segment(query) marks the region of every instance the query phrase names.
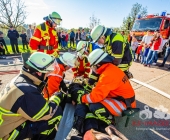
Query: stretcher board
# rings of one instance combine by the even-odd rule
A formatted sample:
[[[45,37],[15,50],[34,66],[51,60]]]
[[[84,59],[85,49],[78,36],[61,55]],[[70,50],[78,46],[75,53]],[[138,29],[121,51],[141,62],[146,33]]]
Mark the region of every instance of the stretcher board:
[[[71,104],[69,104],[67,103],[64,110],[62,119],[61,119],[58,129],[57,133],[55,137],[55,140],[64,140],[70,131],[73,125],[74,118],[75,106],[74,106]]]

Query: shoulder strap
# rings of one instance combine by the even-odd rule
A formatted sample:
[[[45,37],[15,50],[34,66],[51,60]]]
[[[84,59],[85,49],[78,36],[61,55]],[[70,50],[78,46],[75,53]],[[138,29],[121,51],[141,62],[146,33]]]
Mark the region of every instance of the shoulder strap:
[[[41,26],[41,30],[46,31],[46,28],[45,23],[40,24]]]

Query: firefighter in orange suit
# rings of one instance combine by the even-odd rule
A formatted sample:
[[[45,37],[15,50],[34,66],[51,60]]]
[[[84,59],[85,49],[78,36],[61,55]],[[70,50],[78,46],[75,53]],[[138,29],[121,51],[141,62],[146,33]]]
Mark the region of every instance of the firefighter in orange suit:
[[[31,38],[29,44],[32,50],[32,52],[37,52],[37,51],[46,53],[50,55],[53,55],[54,57],[58,57],[58,41],[57,32],[55,28],[58,26],[56,25],[60,25],[61,20],[62,20],[60,16],[57,12],[51,12],[53,13],[43,19],[47,22],[45,22],[37,26],[32,37]]]
[[[54,66],[54,70],[50,73],[47,75],[48,79],[47,81],[47,85],[44,89],[43,91],[44,97],[47,100],[56,92],[60,91],[61,88],[64,92],[67,92],[67,88],[64,82],[64,79],[63,81],[65,71],[69,69],[74,66],[75,55],[71,54],[72,53],[65,52],[63,55],[58,58],[55,59]]]
[[[118,67],[113,64],[114,57],[113,57],[106,53],[101,49],[94,49],[96,50],[92,51],[88,57],[88,59],[92,68],[94,72],[100,75],[97,83],[90,93],[87,93],[84,89],[72,87],[73,88],[69,87],[69,91],[68,91],[71,95],[72,100],[77,103],[77,105],[89,104],[88,109],[89,107],[89,112],[85,113],[84,112],[85,108],[80,108],[76,110],[75,111],[75,117],[76,119],[77,117],[76,122],[75,121],[73,127],[68,135],[69,138],[73,136],[77,135],[81,133],[77,128],[82,128],[78,125],[82,125],[84,122],[84,130],[87,131],[92,127],[94,130],[98,130],[97,120],[103,121],[102,122],[107,125],[110,125],[112,122],[111,116],[121,116],[123,111],[128,109],[131,108],[136,108],[135,93],[128,79],[128,78],[123,71],[121,71]],[[91,119],[94,121],[88,121],[91,123],[87,123],[86,119],[87,120],[88,120]]]
[[[86,54],[86,50],[85,45],[86,47],[86,42],[84,41],[79,41],[79,43],[77,45],[77,50],[76,48],[77,54],[77,58],[75,63],[75,67],[72,68],[73,74],[74,72],[74,77],[83,76],[83,78],[87,78],[89,77],[90,69],[90,63],[88,61]]]

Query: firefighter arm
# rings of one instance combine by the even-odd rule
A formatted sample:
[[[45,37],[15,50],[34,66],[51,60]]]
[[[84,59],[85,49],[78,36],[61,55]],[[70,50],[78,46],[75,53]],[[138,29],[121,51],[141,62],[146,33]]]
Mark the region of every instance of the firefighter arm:
[[[85,64],[85,69],[84,78],[88,78],[89,77],[90,69],[90,63],[89,62]]]
[[[56,92],[59,91],[60,85],[61,80],[62,82],[62,78],[59,77],[54,75],[52,75],[48,77],[48,85],[47,89],[50,97]]]
[[[103,100],[107,97],[111,90],[114,90],[112,89],[116,88],[117,84],[115,83],[114,82],[110,77],[111,75],[106,74],[106,76],[103,74],[101,74],[99,78],[99,80],[95,87],[96,88],[93,88],[91,93],[83,95],[82,98],[82,103],[95,103],[99,102]]]
[[[112,45],[112,56],[116,57],[115,58],[113,62],[113,64],[117,66],[118,65],[121,63],[124,53],[124,50],[125,46],[123,45],[125,45],[122,41],[118,40],[117,40],[113,42]]]
[[[39,44],[40,46],[41,38],[41,31],[37,28],[36,28],[34,33],[30,40],[29,44],[32,50],[32,52],[33,52],[37,51]]]
[[[77,67],[73,67],[72,70],[75,78],[76,76],[77,78],[78,72],[78,71]]]

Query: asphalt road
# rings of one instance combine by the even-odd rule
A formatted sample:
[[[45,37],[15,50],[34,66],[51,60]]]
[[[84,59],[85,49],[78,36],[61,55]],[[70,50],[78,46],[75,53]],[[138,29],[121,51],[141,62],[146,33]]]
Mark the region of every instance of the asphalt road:
[[[117,117],[116,120],[116,124],[117,122],[116,128],[122,132],[125,136],[131,140],[161,140],[166,139],[166,140],[170,139],[170,99],[167,98],[152,90],[131,81],[131,83],[135,91],[136,95],[137,105],[141,110],[140,112],[130,119],[130,121],[128,127],[124,127],[125,123],[126,117]],[[135,79],[148,84],[164,92],[169,95],[170,95],[170,71],[167,70],[167,66],[166,64],[165,68],[160,68],[156,66],[151,66],[151,68],[145,67],[139,63],[135,62],[131,66],[130,70],[133,74]],[[13,66],[7,66],[8,62],[12,62],[15,61],[12,57],[7,58],[9,59],[4,60],[0,59],[0,72],[2,71],[19,70],[21,69],[21,65]],[[7,74],[0,75],[0,80],[2,80],[0,87],[1,91],[5,86],[11,79],[17,75],[18,74],[10,73],[5,73]],[[72,73],[73,72],[69,71],[66,74],[66,78],[70,80],[72,77]],[[21,64],[20,60],[22,59],[18,58],[16,62],[17,64]],[[159,60],[158,63],[162,62],[162,60]],[[170,61],[168,61],[167,64],[170,64]]]

